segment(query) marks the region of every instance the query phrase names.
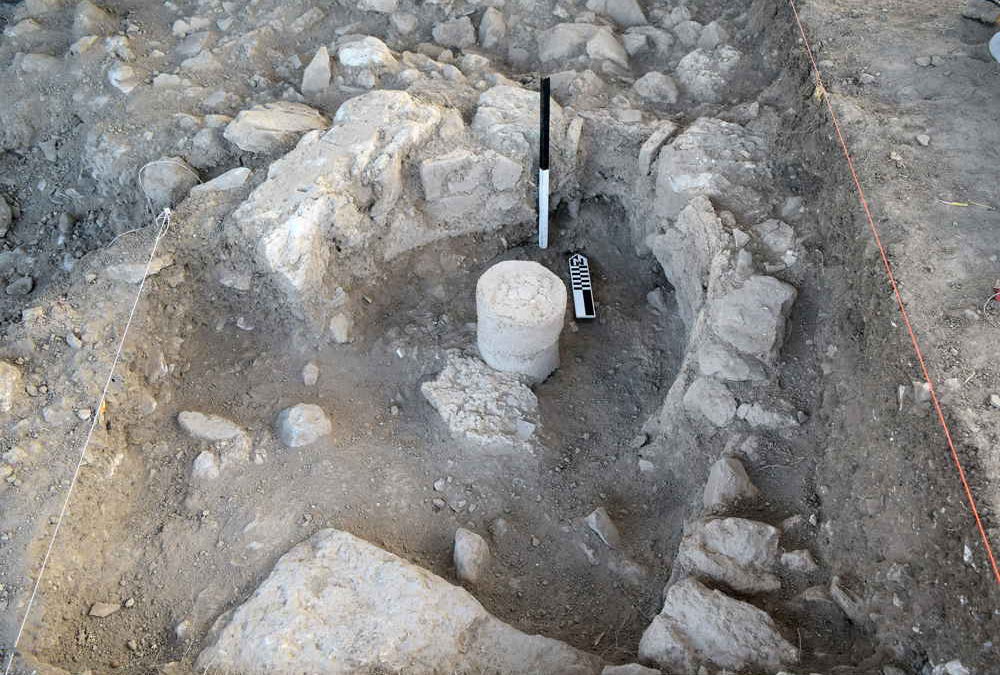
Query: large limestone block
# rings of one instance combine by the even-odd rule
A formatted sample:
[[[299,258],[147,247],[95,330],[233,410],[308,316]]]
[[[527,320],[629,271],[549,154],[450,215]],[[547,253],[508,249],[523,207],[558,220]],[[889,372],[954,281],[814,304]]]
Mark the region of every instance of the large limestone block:
[[[667,592],[663,609],[643,634],[639,647],[639,656],[644,662],[656,664],[666,672],[682,675],[697,675],[701,666],[740,672],[776,672],[798,661],[799,651],[781,635],[771,617],[765,612],[747,603],[731,598],[716,590],[711,590],[693,578],[687,578],[671,586]]]
[[[741,461],[734,457],[725,457],[720,459],[711,467],[703,494],[703,504],[706,510],[710,511],[723,510],[738,503],[753,500],[759,496],[759,491],[750,479]]]
[[[784,340],[786,318],[797,295],[796,288],[770,276],[752,276],[741,286],[718,298],[712,300],[709,311],[711,328],[719,338],[740,352],[758,359],[767,364],[772,364],[776,361],[779,350]]]
[[[256,675],[329,675],[368,672],[467,673],[595,675],[601,671],[601,660],[553,639],[527,635],[491,616],[470,593],[396,556],[344,532],[326,528],[281,557],[270,574],[245,603],[220,618],[196,664],[198,672]]]
[[[288,147],[307,131],[326,128],[329,124],[327,118],[315,109],[303,104],[285,101],[277,101],[241,111],[227,126],[224,133],[225,138],[244,151],[256,153],[272,153]]]
[[[688,95],[698,102],[717,103],[724,100],[734,72],[738,66],[742,56],[739,51],[727,45],[722,45],[712,49],[697,49],[688,54],[679,62],[676,72],[677,78]]]

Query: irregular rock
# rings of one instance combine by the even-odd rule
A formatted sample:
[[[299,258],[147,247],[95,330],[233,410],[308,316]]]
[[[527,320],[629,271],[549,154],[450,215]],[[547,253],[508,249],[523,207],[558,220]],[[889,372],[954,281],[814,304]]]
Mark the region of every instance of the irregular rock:
[[[0,194],[0,238],[4,237],[8,232],[13,220],[13,214],[11,209],[5,198]]]
[[[215,454],[209,451],[202,451],[195,459],[192,466],[191,476],[193,481],[201,481],[214,480],[218,478],[220,474],[220,469],[218,460]]]
[[[270,154],[288,147],[307,131],[326,128],[330,122],[320,112],[304,104],[285,101],[279,101],[257,106],[240,112],[233,121],[228,124],[224,133],[225,138],[241,149],[248,152]]]
[[[586,5],[589,10],[609,17],[622,27],[638,26],[646,24],[647,20],[641,6],[637,0],[588,0]]]
[[[689,386],[683,398],[683,404],[687,412],[697,418],[703,417],[716,427],[726,426],[733,418],[736,413],[737,407],[735,398],[725,385],[711,378],[699,377]]]
[[[860,626],[865,626],[868,622],[868,616],[862,599],[848,586],[843,578],[835,574],[831,579],[829,590],[830,597],[851,621]]]
[[[740,287],[714,300],[710,306],[710,324],[717,336],[740,352],[760,360],[766,364],[774,364],[784,338],[785,321],[797,294],[796,289],[788,284],[769,276],[752,276]]]
[[[21,371],[17,366],[6,361],[0,360],[0,412],[6,413],[11,411],[15,404],[18,397],[23,393],[23,383]]]
[[[688,95],[696,101],[707,103],[719,103],[724,99],[729,83],[729,79],[739,64],[742,54],[737,50],[727,45],[723,45],[712,50],[696,49],[681,59],[676,70],[676,76]]]
[[[485,11],[481,20],[478,31],[480,45],[483,49],[492,50],[499,49],[506,42],[507,24],[504,16],[499,10],[494,7],[488,7]]]
[[[780,259],[790,250],[795,249],[795,234],[793,229],[784,222],[774,219],[770,219],[754,226],[753,229],[772,258]]]
[[[83,0],[75,7],[73,26],[73,33],[76,38],[80,38],[84,36],[104,36],[113,33],[116,27],[116,23],[112,15],[88,0]]]
[[[378,83],[382,75],[386,73],[395,72],[399,67],[398,61],[386,44],[377,38],[370,36],[366,36],[361,39],[349,42],[339,47],[337,53],[338,61],[344,69],[344,76],[347,83],[367,89],[373,89]]]
[[[752,500],[759,496],[759,491],[750,480],[741,461],[733,457],[724,457],[714,463],[710,470],[703,494],[703,504],[706,510],[711,511],[723,510],[741,502]]]
[[[179,425],[191,436],[198,439],[213,442],[229,440],[236,438],[244,433],[239,426],[227,419],[220,416],[192,411],[182,411],[177,418]]]
[[[676,289],[677,300],[682,320],[690,330],[694,325],[695,319],[703,304],[708,283],[711,261],[726,245],[728,238],[710,200],[704,196],[695,196],[680,213],[673,225],[663,233],[649,237],[647,244],[659,262],[667,278]]]
[[[460,228],[472,223],[496,226],[508,222],[514,222],[528,218],[531,209],[525,195],[524,172],[521,164],[492,150],[477,154],[459,148],[442,155],[424,160],[420,165],[420,178],[427,204],[427,213],[436,220]]]
[[[598,30],[588,41],[586,45],[586,53],[591,59],[599,61],[604,60],[612,63],[624,69],[628,69],[628,56],[622,44],[613,33],[607,30]]]
[[[697,357],[700,374],[728,381],[762,381],[767,379],[767,375],[764,369],[759,363],[736,354],[733,350],[723,346],[710,339],[703,339],[697,347]]]
[[[304,386],[314,386],[317,384],[320,370],[316,362],[310,361],[303,367],[302,374],[302,378]]]
[[[97,602],[92,605],[89,611],[89,616],[97,618],[106,618],[117,612],[121,609],[121,605],[117,603],[113,603]]]
[[[516,375],[495,371],[477,358],[463,356],[453,351],[448,354],[445,367],[435,380],[425,382],[421,387],[422,394],[440,414],[454,436],[461,437],[482,445],[519,446],[532,437],[538,421],[538,401],[534,394]]]
[[[783,409],[768,408],[758,403],[746,403],[740,405],[737,411],[737,416],[755,428],[766,428],[775,429],[792,428],[800,425],[793,407],[784,404]]]
[[[687,528],[674,562],[675,576],[678,569],[704,579],[722,583],[737,591],[752,593],[776,591],[780,588],[780,582],[773,572],[779,557],[778,546],[780,531],[767,524],[741,518],[720,518],[698,521]]]
[[[189,193],[194,194],[198,194],[225,191],[237,190],[245,185],[251,174],[251,169],[244,167],[238,167],[228,171],[205,183],[194,186]]]
[[[650,668],[637,664],[626,664],[628,665],[611,666],[607,666],[601,671],[601,675],[661,675],[661,670]]]
[[[332,425],[322,408],[314,404],[300,404],[287,408],[280,413],[277,420],[277,430],[279,438],[284,445],[290,448],[296,448],[308,445],[331,433]]]
[[[436,42],[445,47],[463,49],[473,46],[476,42],[476,34],[471,21],[467,15],[453,20],[438,23],[432,30],[432,34]]]
[[[354,323],[352,318],[341,311],[331,318],[329,325],[330,334],[334,342],[338,344],[348,344],[352,339],[352,334]]]
[[[663,104],[675,104],[678,99],[678,89],[672,77],[652,70],[639,78],[633,85],[634,90],[639,96],[648,101]]]
[[[396,11],[398,4],[398,0],[359,0],[357,5],[360,10],[369,11],[385,14],[390,14]]]
[[[639,656],[643,661],[655,663],[666,671],[680,675],[697,675],[701,666],[735,671],[774,672],[799,661],[799,651],[782,636],[768,614],[752,605],[731,598],[718,591],[709,589],[692,577],[672,585],[667,591],[663,609],[643,634],[639,648]]]
[[[306,672],[331,675],[375,671],[445,673],[472,672],[596,675],[602,666],[599,658],[578,651],[558,641],[522,633],[491,616],[467,591],[349,534],[327,528],[282,556],[248,601],[219,618],[197,662],[196,670],[212,673],[237,672],[248,675]]]
[[[147,163],[140,171],[140,184],[145,195],[156,210],[176,205],[185,197],[192,188],[200,182],[197,172],[189,164],[179,157],[161,157],[160,159]]]
[[[694,46],[699,40],[703,26],[698,21],[688,20],[679,23],[673,27],[673,33],[677,38],[681,45],[689,48]]]
[[[34,281],[32,277],[28,276],[22,276],[15,279],[5,287],[5,293],[9,296],[23,296],[28,294],[34,289]]]
[[[174,264],[174,259],[170,254],[156,257],[149,262],[147,275],[147,263],[126,263],[110,265],[103,270],[106,277],[113,281],[135,284],[139,283],[147,276],[153,276],[157,274],[163,269]]]
[[[490,557],[489,547],[483,537],[469,530],[462,528],[458,528],[455,533],[453,557],[457,575],[461,581],[474,584],[478,582],[488,565]]]
[[[960,660],[955,659],[942,664],[934,665],[930,675],[971,675],[971,671],[962,664]]]
[[[780,559],[781,565],[786,568],[794,572],[808,574],[816,571],[819,567],[809,550],[805,549],[801,549],[782,553]]]
[[[672,142],[661,150],[657,164],[656,199],[655,203],[656,213],[664,218],[675,218],[696,195],[709,196],[716,208],[731,211],[739,220],[753,222],[764,219],[770,211],[770,205],[761,195],[771,180],[764,138],[738,125],[711,118],[698,118]]]
[[[726,43],[729,39],[729,33],[716,21],[712,21],[701,30],[697,43],[697,47],[703,50],[712,51],[721,44]]]
[[[668,120],[661,120],[656,126],[653,131],[643,143],[638,156],[638,164],[641,178],[645,178],[650,172],[657,159],[658,154],[664,145],[678,130],[678,125]]]
[[[607,60],[623,68],[628,68],[628,56],[623,46],[609,28],[592,24],[576,23],[562,23],[538,34],[539,57],[542,62],[557,61],[564,63],[574,59]]]
[[[981,22],[990,26],[994,26],[1000,23],[1000,7],[989,0],[968,0],[966,7],[962,13],[963,17]]]
[[[609,547],[613,549],[621,549],[622,543],[620,533],[604,507],[598,507],[586,517],[585,522],[592,531],[599,536],[604,543]]]
[[[124,94],[128,94],[143,82],[143,77],[132,67],[126,64],[119,62],[111,67],[108,72],[108,79],[110,84],[115,88]]]
[[[325,46],[321,46],[303,72],[301,88],[303,93],[308,95],[320,93],[324,91],[329,87],[331,78],[331,69],[329,52]]]

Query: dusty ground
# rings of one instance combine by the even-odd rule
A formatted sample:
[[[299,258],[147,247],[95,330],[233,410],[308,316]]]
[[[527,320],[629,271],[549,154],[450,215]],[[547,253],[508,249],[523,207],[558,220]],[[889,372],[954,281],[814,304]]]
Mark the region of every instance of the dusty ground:
[[[367,305],[352,344],[336,345],[300,330],[266,293],[249,298],[212,283],[212,265],[228,251],[216,226],[238,202],[221,201],[189,220],[182,205],[163,246],[176,263],[151,279],[103,418],[21,645],[38,659],[70,671],[150,673],[169,661],[189,665],[210,622],[251,593],[281,553],[322,527],[346,529],[449,578],[455,526],[489,534],[498,563],[475,593],[488,609],[523,630],[555,637],[619,663],[634,659],[638,638],[657,610],[680,534],[708,467],[731,438],[707,433],[696,446],[683,439],[644,439],[640,428],[662,403],[684,356],[685,329],[655,258],[634,253],[622,207],[613,199],[585,200],[576,219],[558,212],[556,246],[543,254],[532,245],[530,222],[501,233],[456,238],[406,254],[360,290]],[[756,3],[752,21],[735,19],[750,3],[720,11],[716,3],[689,3],[704,23],[720,15],[739,26],[737,45],[752,58],[738,100],[760,102],[764,113],[750,125],[767,135],[777,179],[771,196],[776,209],[791,194],[804,198],[806,213],[795,225],[804,253],[798,265],[777,275],[800,288],[777,379],[769,386],[809,416],[795,433],[762,434],[748,469],[767,499],[756,515],[773,523],[798,513],[817,522],[786,533],[786,545],[813,547],[823,570],[764,602],[779,619],[796,627],[805,656],[802,671],[875,673],[889,663],[915,674],[955,658],[975,673],[999,673],[1000,601],[938,426],[927,404],[914,400],[915,364],[822,105],[816,98],[788,6],[778,0]],[[1000,71],[983,47],[993,29],[960,17],[963,3],[803,2],[801,9],[896,270],[996,547],[1000,414],[987,403],[999,380],[991,349],[1000,313],[981,312],[998,270],[997,210],[943,205],[940,200],[1000,206],[1000,186],[995,179]],[[22,449],[0,494],[0,642],[10,646],[88,425],[75,412],[93,406],[136,287],[110,284],[98,275],[109,262],[146,262],[152,231],[114,237],[149,222],[146,206],[128,176],[160,152],[143,130],[173,123],[144,117],[156,106],[186,106],[165,97],[128,102],[91,73],[36,82],[11,68],[4,76],[16,98],[3,103],[6,139],[18,136],[23,120],[36,121],[29,141],[6,142],[0,161],[0,191],[15,208],[15,225],[3,241],[35,284],[27,296],[0,295],[3,359],[23,358],[34,411],[12,418],[0,450]],[[535,258],[563,275],[566,252],[582,249],[591,257],[602,319],[566,328],[560,370],[536,390],[542,404],[544,452],[532,457],[488,456],[453,439],[418,391],[441,368],[443,351],[474,342],[474,279],[495,260]],[[192,488],[188,473],[199,448],[175,426],[180,410],[210,411],[234,420],[252,435],[254,460],[212,488]],[[330,438],[291,453],[270,433],[277,410],[300,401],[321,403],[335,424]],[[284,48],[305,63],[336,28],[392,37],[388,23],[347,8],[293,38]],[[178,12],[157,3],[111,3],[140,45],[167,42]],[[251,73],[266,70],[273,95],[298,83],[301,68],[265,66],[255,56],[235,65],[231,88],[244,100],[257,100]],[[861,599],[859,616],[794,601],[797,592],[841,575]],[[626,558],[601,548],[582,520],[598,504],[607,506],[629,544]],[[95,169],[86,138],[96,130],[128,139],[127,161]],[[554,21],[546,8],[516,5],[526,34]],[[98,93],[119,98],[99,112],[74,112],[73,98]],[[70,45],[69,20],[61,14],[47,25],[46,45]],[[85,615],[92,603],[132,601],[129,607],[98,623]],[[693,106],[649,113],[685,124],[714,107]],[[303,386],[300,370],[310,360],[320,367],[318,386]],[[267,15],[259,8],[235,19],[242,32]],[[647,292],[664,288],[665,313],[649,306]],[[510,76],[534,70],[528,62],[502,64]],[[17,4],[0,5],[0,25],[9,25]],[[268,162],[243,155],[237,160],[257,170]],[[6,67],[18,49],[0,42]],[[66,345],[70,330],[82,338],[82,350]],[[333,97],[319,106],[331,115],[341,101]],[[640,471],[639,456],[653,460],[653,471]],[[400,50],[418,37],[387,42]],[[205,179],[236,164],[206,169]]]

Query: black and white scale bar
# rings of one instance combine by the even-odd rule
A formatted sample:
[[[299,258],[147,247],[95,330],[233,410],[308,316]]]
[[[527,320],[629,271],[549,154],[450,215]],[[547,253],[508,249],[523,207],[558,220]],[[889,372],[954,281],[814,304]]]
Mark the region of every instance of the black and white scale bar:
[[[538,246],[544,250],[548,245],[549,197],[549,134],[550,112],[550,79],[546,77],[541,79],[540,93],[539,128],[539,165],[538,188]]]
[[[575,317],[579,319],[591,319],[596,318],[596,314],[588,259],[581,254],[574,254],[569,260],[571,287],[573,298]]]

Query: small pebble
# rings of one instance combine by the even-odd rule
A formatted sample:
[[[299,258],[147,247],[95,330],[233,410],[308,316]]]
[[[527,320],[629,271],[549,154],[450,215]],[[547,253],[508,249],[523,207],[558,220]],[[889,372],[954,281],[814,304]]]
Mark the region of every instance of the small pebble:
[[[920,56],[915,58],[916,65],[923,67],[928,67],[932,65],[932,60],[930,56]]]
[[[540,545],[540,541],[536,536],[532,536],[531,539],[531,544],[533,547],[537,547]]]
[[[1000,409],[1000,395],[994,393],[990,395],[989,399],[989,403],[991,407],[995,408]]]
[[[926,147],[930,144],[931,140],[930,136],[926,134],[921,134],[916,136],[917,142],[922,146]]]

